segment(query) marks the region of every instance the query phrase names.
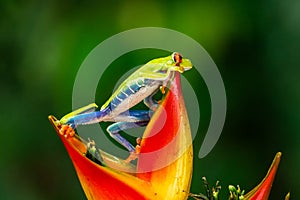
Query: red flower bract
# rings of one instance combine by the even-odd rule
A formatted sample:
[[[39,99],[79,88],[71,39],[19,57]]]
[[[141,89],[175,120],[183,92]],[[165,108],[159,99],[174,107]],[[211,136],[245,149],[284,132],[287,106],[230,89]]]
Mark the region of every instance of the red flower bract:
[[[280,162],[281,156],[281,152],[278,152],[275,157],[271,165],[267,174],[260,184],[253,189],[245,195],[245,199],[254,200],[267,200],[269,196],[274,179]]]
[[[87,149],[85,142],[79,136],[69,137],[66,138],[59,133],[60,127],[53,116],[48,117],[60,137],[67,150],[75,168],[81,184],[88,199],[164,199],[175,200],[187,199],[190,186],[192,171],[192,160],[193,156],[191,135],[189,123],[181,91],[180,76],[177,72],[170,89],[162,103],[154,114],[145,131],[141,144],[141,151],[136,169],[122,160],[116,157],[100,151],[102,157],[105,163],[105,167],[93,162],[85,156]],[[166,118],[164,124],[161,123],[163,114]]]

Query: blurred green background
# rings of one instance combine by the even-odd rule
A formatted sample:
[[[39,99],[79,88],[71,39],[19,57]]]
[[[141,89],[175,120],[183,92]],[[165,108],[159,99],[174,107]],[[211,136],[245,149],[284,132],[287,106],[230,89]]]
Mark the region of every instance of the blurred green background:
[[[223,187],[221,196],[224,200],[228,195],[227,184],[238,185],[248,191],[262,180],[276,152],[282,150],[283,156],[278,173],[273,186],[270,199],[284,199],[285,194],[290,191],[293,199],[300,199],[299,185],[300,175],[300,88],[299,66],[300,36],[300,1],[295,0],[285,1],[274,0],[258,1],[229,1],[225,2],[209,1],[151,1],[147,2],[137,1],[114,1],[110,3],[87,1],[11,1],[5,0],[0,2],[0,40],[1,54],[0,67],[1,77],[0,82],[1,94],[0,131],[1,135],[0,146],[0,199],[85,199],[71,162],[62,144],[46,118],[50,114],[60,117],[71,110],[72,92],[73,82],[80,65],[90,51],[102,41],[113,35],[125,30],[138,27],[153,26],[169,28],[179,31],[197,40],[209,53],[219,68],[226,88],[228,105],[226,122],[220,139],[211,153],[203,159],[199,160],[197,155],[209,116],[209,107],[202,105],[204,113],[200,130],[195,141],[195,157],[194,172],[191,191],[195,193],[204,192],[201,182],[201,177],[206,176],[212,185],[219,179]],[[100,105],[109,95],[112,81],[108,77],[106,85],[110,90],[97,92]],[[196,91],[202,91],[205,84],[186,75],[196,86]],[[150,52],[147,58],[135,56],[140,63],[156,56],[157,52]],[[123,75],[124,71],[115,67],[114,80]],[[129,58],[123,62],[129,69],[133,60]]]

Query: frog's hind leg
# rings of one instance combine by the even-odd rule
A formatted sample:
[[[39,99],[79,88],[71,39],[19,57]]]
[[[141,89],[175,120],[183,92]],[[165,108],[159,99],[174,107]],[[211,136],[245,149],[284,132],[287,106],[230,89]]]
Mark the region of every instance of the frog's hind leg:
[[[66,137],[75,135],[75,130],[78,125],[92,124],[95,123],[102,121],[104,117],[108,116],[110,110],[106,109],[107,110],[93,111],[96,107],[91,104],[91,105],[81,108],[70,113],[65,116],[58,122],[61,126],[60,133]]]
[[[114,139],[126,148],[129,152],[133,152],[136,150],[134,146],[122,136],[118,133],[121,131],[140,127],[145,126],[149,123],[147,122],[116,122],[108,127],[107,130],[107,131],[113,139]]]
[[[103,121],[104,121],[104,118],[107,118],[106,121],[110,121],[109,115],[110,111],[109,109],[105,109],[105,110],[96,111],[84,112],[77,115],[70,115],[70,118],[67,114],[67,117],[63,117],[60,121],[60,124],[65,125],[67,125],[66,124],[70,126],[74,129],[79,125],[93,124],[96,123]]]
[[[94,103],[88,105],[71,112],[71,113],[68,114],[62,117],[59,121],[59,123],[65,125],[63,124],[67,124],[69,121],[73,121],[70,119],[74,119],[77,116],[83,114],[91,113],[95,111],[96,110],[98,106]],[[73,126],[72,128],[74,128]]]
[[[125,161],[129,162],[136,159],[140,149],[139,142],[138,143],[136,147],[135,147],[127,140],[122,136],[118,132],[134,128],[142,127],[147,125],[150,119],[149,115],[149,111],[130,111],[129,114],[128,119],[132,120],[134,121],[123,121],[114,123],[107,128],[107,131],[113,139],[114,139],[123,146],[130,152],[129,158]],[[125,116],[120,115],[119,118],[125,118]],[[139,137],[136,141],[140,141]]]

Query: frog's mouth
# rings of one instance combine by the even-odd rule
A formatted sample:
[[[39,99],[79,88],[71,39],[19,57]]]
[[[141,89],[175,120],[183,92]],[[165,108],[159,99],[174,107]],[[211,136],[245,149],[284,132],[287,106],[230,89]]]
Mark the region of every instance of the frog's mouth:
[[[188,59],[183,59],[182,63],[181,64],[181,65],[184,69],[184,71],[188,71],[188,70],[192,69],[193,65],[191,61]]]

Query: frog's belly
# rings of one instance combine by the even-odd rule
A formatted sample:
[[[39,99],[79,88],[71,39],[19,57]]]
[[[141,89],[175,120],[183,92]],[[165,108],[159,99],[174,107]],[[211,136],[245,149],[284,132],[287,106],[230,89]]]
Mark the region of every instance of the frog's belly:
[[[119,115],[124,112],[128,110],[152,94],[158,89],[161,84],[159,83],[157,83],[150,86],[141,87],[138,91],[133,94],[130,95],[129,94],[127,98],[123,99],[114,107],[109,115],[105,121],[122,121],[122,119],[117,117]],[[126,122],[128,120],[127,118]],[[115,105],[110,105],[113,106]]]

